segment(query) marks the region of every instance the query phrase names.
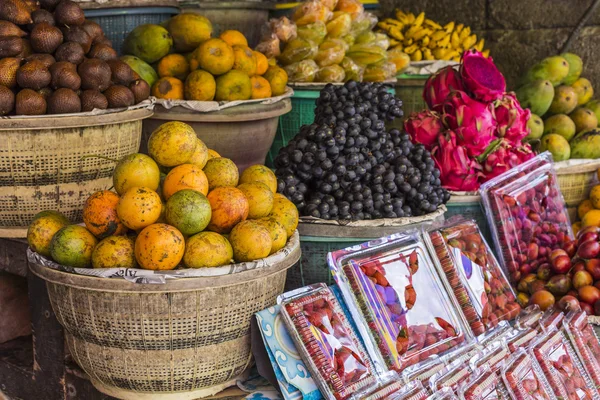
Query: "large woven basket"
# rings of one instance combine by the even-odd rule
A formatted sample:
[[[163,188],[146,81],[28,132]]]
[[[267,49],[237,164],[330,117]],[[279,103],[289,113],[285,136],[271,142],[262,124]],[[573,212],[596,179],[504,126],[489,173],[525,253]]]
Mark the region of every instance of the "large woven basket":
[[[119,279],[99,278],[66,273],[33,263],[29,266],[33,273],[46,281],[53,310],[65,331],[66,341],[73,358],[89,376],[93,384],[102,392],[120,399],[184,400],[210,396],[231,385],[248,370],[252,363],[250,344],[250,321],[253,314],[275,304],[277,296],[283,292],[287,269],[300,259],[299,237],[297,232],[286,245],[287,257],[276,263],[265,259],[262,268],[222,276],[171,280],[164,284],[137,284]]]
[[[591,188],[598,183],[597,175],[597,171],[600,166],[600,159],[596,160],[570,160],[566,162],[556,162],[555,166],[558,182],[567,207],[576,207],[584,200],[588,198]]]
[[[84,116],[0,119],[0,236],[22,237],[34,215],[43,210],[58,210],[74,222],[81,221],[82,206],[89,195],[96,191],[110,188],[112,184],[111,176],[116,162],[101,158],[84,156],[99,156],[116,159],[138,151],[142,133],[142,119],[152,116],[152,110],[140,109],[99,116]]]

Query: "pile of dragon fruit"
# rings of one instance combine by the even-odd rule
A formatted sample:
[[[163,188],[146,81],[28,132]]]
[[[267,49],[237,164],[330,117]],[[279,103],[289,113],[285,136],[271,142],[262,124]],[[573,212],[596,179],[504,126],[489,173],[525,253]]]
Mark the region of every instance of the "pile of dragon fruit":
[[[440,169],[442,186],[449,190],[458,191],[476,191],[482,183],[518,165],[534,156],[531,146],[522,142],[528,133],[527,123],[530,117],[530,110],[522,108],[514,93],[506,91],[506,83],[503,75],[497,68],[492,59],[475,50],[464,53],[460,68],[446,67],[430,77],[424,88],[423,97],[429,109],[411,115],[405,122],[405,130],[410,135],[413,142],[422,144],[430,151],[436,165]]]

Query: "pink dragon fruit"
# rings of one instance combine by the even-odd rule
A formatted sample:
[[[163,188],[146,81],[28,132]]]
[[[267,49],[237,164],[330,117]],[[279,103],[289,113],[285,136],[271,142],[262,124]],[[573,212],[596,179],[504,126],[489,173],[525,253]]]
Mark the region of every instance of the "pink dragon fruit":
[[[522,108],[514,93],[508,93],[493,103],[493,109],[494,117],[497,123],[497,136],[506,139],[514,146],[519,146],[521,142],[528,134],[527,124],[531,114],[530,110]]]
[[[415,112],[411,114],[409,118],[404,123],[405,131],[410,135],[413,142],[423,144],[427,150],[431,151],[433,145],[437,143],[437,137],[444,129],[439,114],[428,110],[424,110],[419,113]]]
[[[458,144],[465,147],[469,156],[474,157],[478,156],[483,153],[488,146],[494,139],[494,133],[496,129],[496,124],[493,118],[493,115],[489,108],[484,104],[472,99],[464,91],[455,91],[444,101],[442,121],[449,129],[454,130],[458,138]]]
[[[511,145],[510,142],[504,139],[500,139],[496,143],[492,144],[485,154],[482,155],[483,171],[485,177],[484,181],[491,179],[534,157],[534,154],[529,144],[521,145],[517,147]]]
[[[459,74],[453,67],[449,66],[438,71],[427,80],[423,92],[423,98],[430,109],[441,113],[443,103],[451,92],[457,90],[463,91],[464,87]]]
[[[469,158],[465,147],[457,145],[457,137],[454,132],[450,131],[438,136],[438,143],[434,148],[432,152],[432,157],[437,167],[440,171],[440,178],[443,187],[449,190],[460,191],[476,191],[479,187],[479,179],[483,177],[481,170],[481,166],[475,159]]]
[[[487,103],[495,100],[501,97],[506,90],[506,82],[504,77],[494,63],[491,57],[485,58],[481,52],[471,49],[463,53],[462,63],[460,69],[460,75],[466,88],[476,99]]]

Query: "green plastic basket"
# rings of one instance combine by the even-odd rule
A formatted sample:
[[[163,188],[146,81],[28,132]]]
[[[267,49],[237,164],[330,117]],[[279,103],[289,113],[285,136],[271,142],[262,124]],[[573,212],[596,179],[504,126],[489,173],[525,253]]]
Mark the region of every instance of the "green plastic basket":
[[[491,247],[492,245],[492,238],[487,219],[479,200],[475,200],[467,202],[458,202],[454,201],[452,196],[447,204],[446,203],[447,211],[444,216],[446,220],[458,215],[468,219],[475,220],[486,240]]]

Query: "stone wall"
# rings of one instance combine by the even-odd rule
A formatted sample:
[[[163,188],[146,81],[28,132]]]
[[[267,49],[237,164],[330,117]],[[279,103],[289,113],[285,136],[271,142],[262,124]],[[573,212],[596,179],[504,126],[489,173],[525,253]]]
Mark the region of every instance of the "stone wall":
[[[454,21],[470,26],[478,35],[482,35],[486,40],[486,48],[490,48],[492,56],[507,79],[509,88],[513,89],[519,76],[529,67],[546,56],[558,54],[576,25],[594,0],[379,0],[382,8],[382,15],[390,15],[396,7],[417,14],[424,10],[427,17],[442,24]],[[598,8],[577,40],[573,42],[570,51],[580,55],[584,62],[583,76],[591,80],[595,89],[600,95],[600,8]]]

